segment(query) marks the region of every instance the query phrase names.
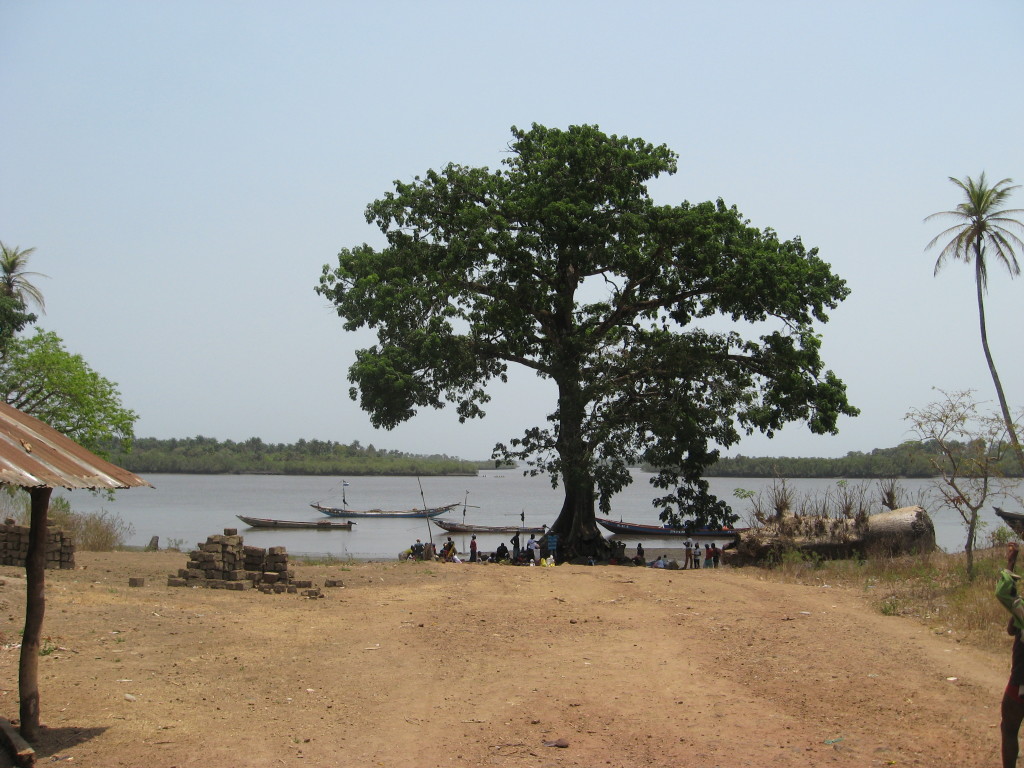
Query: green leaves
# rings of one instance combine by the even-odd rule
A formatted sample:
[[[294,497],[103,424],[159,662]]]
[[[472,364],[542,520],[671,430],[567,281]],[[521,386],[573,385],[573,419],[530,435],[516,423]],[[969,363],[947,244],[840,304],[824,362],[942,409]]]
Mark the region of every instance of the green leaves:
[[[9,404],[40,419],[81,445],[101,455],[111,440],[131,441],[137,415],[122,406],[117,386],[94,371],[81,356],[69,353],[56,333],[39,330],[32,337],[14,339],[0,362],[0,396]]]
[[[528,130],[513,128],[510,152],[498,171],[452,164],[402,183],[367,207],[367,220],[379,226],[389,245],[379,252],[365,245],[340,251],[337,267],[325,266],[317,291],[332,300],[347,329],[373,328],[379,343],[358,353],[349,373],[352,392],[377,426],[392,427],[414,415],[420,407],[454,404],[462,418],[483,417],[487,382],[504,378],[508,364],[522,365],[553,381],[559,393],[546,426],[525,427],[523,435],[496,449],[496,454],[561,477],[567,488],[566,510],[594,509],[594,496],[605,510],[613,493],[631,481],[627,466],[643,460],[663,468],[659,487],[676,490],[664,503],[705,522],[728,519],[728,508],[708,495],[700,472],[745,431],[772,432],[788,421],[805,420],[813,431],[834,431],[839,414],[854,415],[841,381],[824,368],[813,327],[849,293],[844,281],[798,239],[780,241],[772,229],[757,230],[724,201],[657,206],[648,198],[647,181],[676,170],[676,153],[642,140],[603,134],[595,125],[553,129],[535,124]]]

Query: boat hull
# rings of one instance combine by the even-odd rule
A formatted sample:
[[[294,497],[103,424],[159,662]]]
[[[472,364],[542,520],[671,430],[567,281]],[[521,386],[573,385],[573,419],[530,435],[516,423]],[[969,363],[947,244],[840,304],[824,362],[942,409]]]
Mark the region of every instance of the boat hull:
[[[351,521],[342,522],[329,520],[315,521],[299,521],[267,519],[235,515],[242,521],[251,527],[256,528],[296,529],[331,530],[351,530],[355,523]]]
[[[515,533],[526,534],[543,534],[546,530],[546,526],[534,527],[512,526],[491,526],[468,524],[436,518],[431,521],[439,527],[449,532],[460,533],[501,534],[511,534]]]
[[[447,512],[460,505],[453,504],[442,507],[419,510],[392,511],[384,510],[354,510],[343,508],[327,507],[313,502],[310,506],[322,513],[331,517],[342,518],[368,518],[373,519],[396,518],[430,518]]]
[[[620,535],[638,535],[662,537],[681,537],[695,539],[730,539],[735,538],[741,533],[741,529],[700,529],[689,531],[661,526],[623,522],[597,517],[596,520],[600,525],[613,533]]]

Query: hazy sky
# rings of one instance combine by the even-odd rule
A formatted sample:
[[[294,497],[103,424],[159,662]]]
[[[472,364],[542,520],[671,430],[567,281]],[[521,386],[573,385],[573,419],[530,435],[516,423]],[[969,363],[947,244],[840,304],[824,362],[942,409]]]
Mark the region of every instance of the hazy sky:
[[[541,422],[554,405],[552,391],[523,372],[495,391],[487,419],[461,426],[452,412],[427,412],[390,433],[375,431],[347,393],[346,370],[369,336],[343,333],[341,322],[313,287],[341,247],[383,242],[362,211],[393,184],[450,162],[498,168],[514,126],[596,124],[605,131],[666,144],[679,154],[679,173],[650,187],[657,204],[725,198],[757,225],[815,246],[853,291],[824,328],[824,356],[862,412],[833,437],[813,437],[802,423],[788,426],[774,441],[750,437],[729,454],[809,456],[893,446],[908,437],[905,412],[939,397],[933,389],[977,389],[980,399],[995,400],[980,345],[972,270],[955,262],[933,279],[934,253],[923,248],[941,228],[922,219],[961,200],[948,176],[1024,179],[1024,4],[1017,0],[889,2],[556,2],[134,2],[0,1],[0,241],[37,249],[32,262],[48,304],[39,326],[55,331],[99,372],[118,383],[126,405],[139,413],[138,436],[352,440],[392,449],[485,459],[492,447]],[[987,303],[991,346],[1011,404],[1024,406],[1024,282],[994,268]],[[1011,202],[1024,208],[1024,189]]]

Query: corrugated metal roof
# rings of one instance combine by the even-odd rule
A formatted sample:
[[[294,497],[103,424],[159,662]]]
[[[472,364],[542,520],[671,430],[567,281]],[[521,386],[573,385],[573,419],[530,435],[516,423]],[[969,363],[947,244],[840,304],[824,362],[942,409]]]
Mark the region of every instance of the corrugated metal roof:
[[[150,486],[144,479],[97,456],[43,422],[0,401],[0,483],[28,488],[41,487],[62,487],[70,489],[109,489]]]

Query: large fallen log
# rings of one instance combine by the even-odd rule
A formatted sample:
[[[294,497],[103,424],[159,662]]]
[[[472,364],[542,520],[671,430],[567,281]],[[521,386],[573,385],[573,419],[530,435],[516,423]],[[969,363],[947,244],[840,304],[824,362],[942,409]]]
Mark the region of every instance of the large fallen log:
[[[832,518],[785,515],[742,534],[731,561],[737,563],[759,563],[778,559],[786,551],[796,551],[829,559],[841,559],[855,557],[888,556],[933,551],[936,547],[934,526],[927,512],[919,506],[911,506],[859,518]]]

